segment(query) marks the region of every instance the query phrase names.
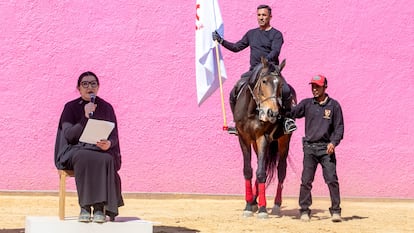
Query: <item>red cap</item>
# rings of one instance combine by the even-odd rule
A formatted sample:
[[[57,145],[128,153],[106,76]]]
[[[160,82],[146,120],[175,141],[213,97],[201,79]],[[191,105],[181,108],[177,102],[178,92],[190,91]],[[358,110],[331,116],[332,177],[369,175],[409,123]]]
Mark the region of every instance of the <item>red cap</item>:
[[[311,79],[311,80],[309,84],[315,84],[319,86],[325,86],[327,85],[327,81],[325,76],[321,75],[317,75],[315,76]]]

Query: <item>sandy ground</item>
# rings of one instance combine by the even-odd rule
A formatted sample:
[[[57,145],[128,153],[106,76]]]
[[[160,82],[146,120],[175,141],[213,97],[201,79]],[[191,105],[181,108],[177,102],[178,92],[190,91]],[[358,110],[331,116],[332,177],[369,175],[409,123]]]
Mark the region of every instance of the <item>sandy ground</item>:
[[[120,208],[120,217],[135,217],[154,222],[153,233],[194,233],[198,232],[215,233],[272,232],[289,233],[298,232],[302,233],[323,232],[349,233],[358,232],[377,233],[414,232],[414,200],[370,199],[342,199],[342,209],[343,223],[331,223],[329,212],[329,200],[325,198],[314,198],[314,203],[312,207],[313,214],[310,222],[301,222],[298,218],[298,211],[297,198],[290,197],[285,199],[282,207],[281,216],[270,215],[268,219],[259,219],[255,216],[248,218],[241,216],[244,205],[243,196],[209,196],[174,194],[167,195],[151,194],[124,194],[125,206]],[[55,193],[0,193],[0,233],[17,233],[24,232],[25,216],[57,216],[58,198]],[[66,217],[76,217],[79,211],[77,197],[73,194],[69,194],[66,203]],[[268,204],[269,212],[272,204],[273,197],[268,197]]]

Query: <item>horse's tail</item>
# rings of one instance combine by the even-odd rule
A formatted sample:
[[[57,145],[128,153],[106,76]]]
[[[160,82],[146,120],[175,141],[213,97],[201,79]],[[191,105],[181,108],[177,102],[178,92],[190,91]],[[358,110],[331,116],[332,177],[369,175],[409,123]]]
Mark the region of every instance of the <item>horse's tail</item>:
[[[278,157],[278,142],[277,140],[275,141],[271,141],[269,146],[266,152],[265,159],[265,166],[267,178],[266,179],[266,186],[268,186],[273,180],[274,179],[277,165]]]

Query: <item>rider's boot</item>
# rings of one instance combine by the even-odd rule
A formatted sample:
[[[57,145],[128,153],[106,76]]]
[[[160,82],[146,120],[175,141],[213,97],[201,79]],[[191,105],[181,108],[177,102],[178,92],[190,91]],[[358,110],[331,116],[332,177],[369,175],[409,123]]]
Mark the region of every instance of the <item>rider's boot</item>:
[[[233,88],[230,93],[229,101],[232,113],[234,114],[234,110],[236,102],[237,96],[236,90],[237,88],[237,83]],[[227,130],[229,134],[232,134],[237,136],[238,134],[237,130],[235,126],[229,126]]]
[[[232,113],[234,116],[234,111],[236,102],[237,100],[237,96],[240,90],[245,83],[248,80],[242,77],[235,85],[231,91],[230,94],[229,100]],[[228,128],[228,132],[229,134],[238,135],[237,128],[234,126],[229,126]]]
[[[291,110],[292,104],[292,96],[290,88],[288,84],[282,86],[282,107],[284,110],[284,112],[288,112]],[[283,123],[284,129],[284,133],[286,134],[290,134],[297,129],[294,119],[286,117],[284,117]]]
[[[284,120],[284,124],[283,122],[284,128],[284,133],[286,134],[290,134],[297,129],[297,127],[294,120],[291,118],[289,118],[285,117]]]

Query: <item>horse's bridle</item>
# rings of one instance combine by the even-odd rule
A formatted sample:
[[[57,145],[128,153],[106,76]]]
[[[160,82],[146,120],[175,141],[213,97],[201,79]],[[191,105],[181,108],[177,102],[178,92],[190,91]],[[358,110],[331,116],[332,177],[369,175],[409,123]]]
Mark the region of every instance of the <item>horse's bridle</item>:
[[[277,96],[277,90],[275,94],[275,95],[268,97],[263,100],[260,100],[255,96],[254,91],[255,90],[258,88],[259,88],[259,93],[258,93],[260,96],[260,90],[261,82],[260,80],[267,75],[276,77],[276,78],[280,75],[275,71],[273,71],[268,74],[265,74],[261,73],[259,78],[254,87],[253,90],[251,89],[250,85],[247,85],[252,96],[256,104],[258,110],[261,108],[260,105],[265,102],[271,99],[276,99],[277,103],[278,101],[279,106],[282,106],[282,100],[281,93],[280,91],[280,96]],[[278,88],[279,88],[279,86],[275,87]]]

